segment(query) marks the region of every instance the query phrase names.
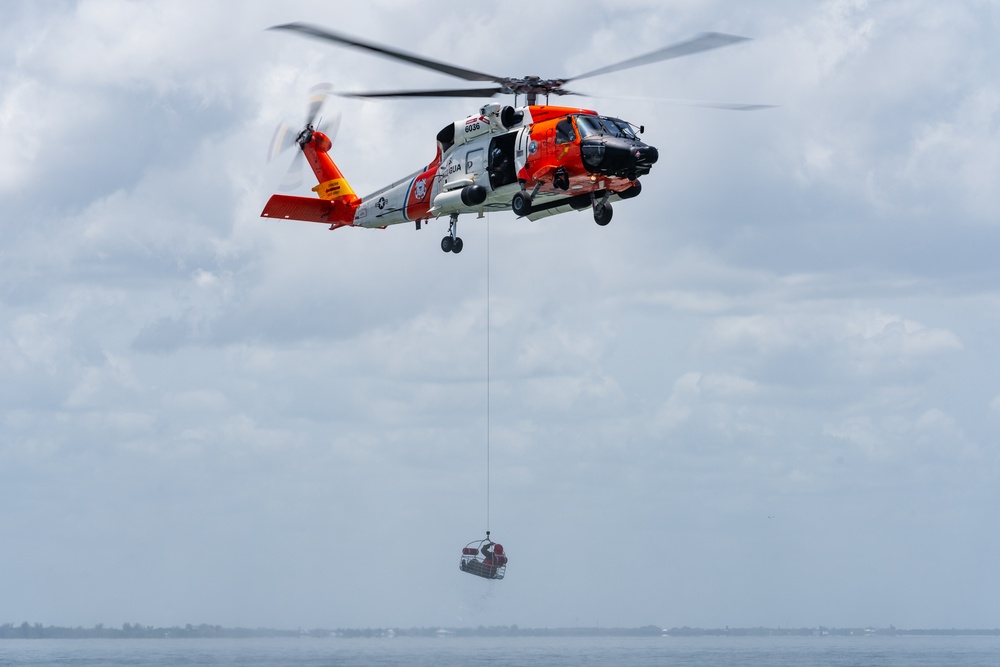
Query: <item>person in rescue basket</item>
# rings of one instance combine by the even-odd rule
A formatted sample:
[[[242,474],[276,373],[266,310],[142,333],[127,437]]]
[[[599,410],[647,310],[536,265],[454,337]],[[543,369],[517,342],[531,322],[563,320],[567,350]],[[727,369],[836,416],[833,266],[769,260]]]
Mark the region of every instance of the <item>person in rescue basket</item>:
[[[486,543],[481,549],[484,559],[479,565],[482,571],[479,575],[489,578],[495,578],[499,568],[507,563],[507,558],[504,552],[502,545],[498,543]]]
[[[507,563],[507,558],[504,552],[502,545],[495,542],[492,546],[492,553],[487,553],[487,545],[482,548],[485,558],[483,565],[489,568],[490,576],[495,576],[498,569]]]
[[[502,545],[496,543],[488,542],[481,547],[481,552],[483,556],[483,560],[471,559],[462,563],[461,570],[486,578],[495,578],[499,568],[507,563],[507,558],[504,553]]]

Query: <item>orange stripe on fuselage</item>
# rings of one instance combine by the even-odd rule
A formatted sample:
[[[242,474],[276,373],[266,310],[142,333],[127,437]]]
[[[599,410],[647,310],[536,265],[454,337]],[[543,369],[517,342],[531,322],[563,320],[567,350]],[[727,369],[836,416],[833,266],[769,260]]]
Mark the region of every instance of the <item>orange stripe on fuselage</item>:
[[[405,216],[408,220],[417,220],[426,219],[430,216],[429,212],[433,195],[433,188],[434,180],[440,165],[440,152],[437,158],[421,173],[414,179],[407,194],[404,212]]]

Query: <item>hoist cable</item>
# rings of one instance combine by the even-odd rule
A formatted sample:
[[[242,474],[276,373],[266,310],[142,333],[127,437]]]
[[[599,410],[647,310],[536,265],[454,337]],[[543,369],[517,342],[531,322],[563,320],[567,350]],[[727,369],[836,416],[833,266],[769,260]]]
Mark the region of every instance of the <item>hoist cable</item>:
[[[486,219],[486,289],[487,293],[486,306],[486,372],[487,376],[486,389],[486,481],[486,521],[487,535],[489,535],[490,519],[490,369],[490,251],[490,217],[487,212]]]

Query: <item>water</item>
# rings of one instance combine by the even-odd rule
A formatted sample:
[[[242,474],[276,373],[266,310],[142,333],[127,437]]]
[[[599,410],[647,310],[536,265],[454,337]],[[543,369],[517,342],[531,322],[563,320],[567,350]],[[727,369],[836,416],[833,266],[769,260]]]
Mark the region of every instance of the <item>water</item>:
[[[628,665],[634,667],[670,666],[881,667],[995,667],[1000,664],[1000,637],[990,636],[870,636],[862,637],[661,637],[651,638],[625,637],[570,638],[544,637],[492,638],[426,638],[406,637],[367,639],[80,639],[0,640],[0,665],[80,667],[149,665],[166,667],[235,666],[343,667],[378,666],[437,667],[483,665],[534,667]]]

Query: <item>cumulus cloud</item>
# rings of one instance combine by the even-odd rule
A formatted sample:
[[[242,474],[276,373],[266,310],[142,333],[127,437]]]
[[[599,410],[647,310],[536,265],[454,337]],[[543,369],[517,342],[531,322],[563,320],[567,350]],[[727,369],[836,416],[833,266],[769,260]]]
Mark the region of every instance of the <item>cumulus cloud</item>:
[[[262,30],[279,22],[328,20],[309,3],[247,6],[234,14],[227,3],[89,1],[57,4],[15,3],[0,25],[0,229],[0,365],[8,380],[0,391],[1,517],[19,579],[3,594],[25,617],[47,623],[194,622],[283,626],[469,624],[455,613],[472,582],[455,581],[452,547],[483,531],[487,444],[491,455],[494,530],[505,532],[522,565],[490,612],[499,624],[567,625],[566,599],[580,615],[622,608],[615,625],[785,623],[855,624],[858,599],[879,622],[921,626],[983,625],[993,598],[970,595],[961,615],[945,617],[934,601],[948,593],[931,578],[921,599],[905,604],[926,547],[983,521],[995,495],[995,336],[997,117],[995,15],[986,5],[833,0],[818,4],[639,1],[608,14],[605,3],[585,1],[571,18],[558,5],[531,7],[537,24],[572,21],[531,48],[519,48],[526,2],[468,20],[418,12],[392,0],[340,8],[336,28],[498,75],[571,75],[711,29],[748,35],[755,41],[592,81],[609,99],[561,99],[640,122],[662,155],[639,198],[618,204],[612,225],[597,228],[587,211],[529,223],[504,212],[460,221],[465,252],[446,256],[437,247],[446,222],[368,231],[258,219],[287,165],[264,159],[276,123],[302,120],[304,93],[320,80],[344,90],[451,85],[440,76],[339,47]],[[328,111],[344,117],[333,155],[360,194],[427,164],[439,128],[479,107],[468,100],[385,102],[335,100]],[[791,552],[826,559],[815,599],[836,600],[820,609],[772,598],[774,579],[718,576]],[[372,546],[401,541],[417,546],[425,586],[388,611],[379,601],[397,593],[370,559]],[[593,578],[607,583],[585,600],[574,577],[545,565],[568,532],[602,544]],[[776,103],[778,109],[737,114],[628,99],[639,95]],[[688,565],[671,571],[635,563],[617,545],[641,543]],[[900,576],[854,569],[861,553],[891,554]],[[771,556],[759,541],[768,516],[782,517],[782,547]],[[885,533],[885,517],[900,517],[892,536],[915,547],[905,553],[864,537]],[[788,559],[783,576],[814,580],[810,558]],[[622,594],[638,583],[672,603],[669,608]],[[68,575],[49,590],[52,572],[108,572],[98,583]],[[838,602],[833,587],[857,581],[857,596]],[[292,606],[279,592],[307,590]],[[331,612],[329,599],[351,602]]]

